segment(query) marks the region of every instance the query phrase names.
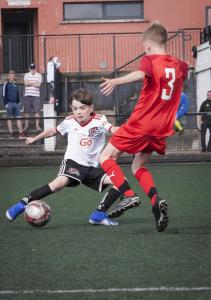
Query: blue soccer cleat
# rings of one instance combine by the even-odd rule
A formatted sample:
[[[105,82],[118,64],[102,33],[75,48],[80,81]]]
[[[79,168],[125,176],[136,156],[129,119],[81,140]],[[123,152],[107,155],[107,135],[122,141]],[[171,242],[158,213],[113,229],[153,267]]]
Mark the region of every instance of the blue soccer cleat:
[[[20,214],[24,212],[26,205],[26,203],[22,201],[20,201],[18,202],[9,208],[6,212],[6,218],[10,221],[14,221]]]
[[[107,217],[106,213],[105,212],[101,212],[101,211],[96,210],[90,215],[89,222],[90,224],[99,225],[103,225],[107,226],[112,225],[110,226],[117,225],[118,225],[118,222],[113,221]]]

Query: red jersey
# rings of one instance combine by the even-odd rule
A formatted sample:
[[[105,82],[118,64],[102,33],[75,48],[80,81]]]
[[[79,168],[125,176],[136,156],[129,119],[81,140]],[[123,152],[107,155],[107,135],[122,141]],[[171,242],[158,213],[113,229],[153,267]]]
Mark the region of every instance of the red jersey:
[[[127,123],[133,132],[137,130],[145,135],[165,137],[173,134],[173,124],[175,120],[176,113],[178,109],[183,82],[187,75],[188,64],[168,55],[145,55],[141,60],[139,69],[145,73],[144,84],[138,101]]]
[[[178,109],[183,82],[187,75],[188,68],[188,64],[168,55],[145,55],[140,62],[140,71],[144,72],[145,74],[143,87],[138,101],[128,121],[119,128],[111,138],[110,141],[115,147],[124,152],[132,153],[136,153],[140,151],[147,151],[151,152],[154,150],[161,154],[163,154],[165,150],[165,137],[172,135],[174,133],[173,128],[173,124],[175,120],[176,113]]]

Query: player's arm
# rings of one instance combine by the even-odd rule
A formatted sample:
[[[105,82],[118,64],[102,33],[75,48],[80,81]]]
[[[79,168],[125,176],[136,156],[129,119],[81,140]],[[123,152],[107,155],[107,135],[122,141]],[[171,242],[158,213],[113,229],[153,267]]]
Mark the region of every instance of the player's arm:
[[[103,116],[102,120],[103,124],[102,122],[104,128],[105,128],[106,131],[112,134],[116,132],[119,127],[114,126],[110,123],[108,121],[106,117],[107,116]]]
[[[202,115],[197,115],[197,125],[199,129],[201,129],[202,121]],[[202,103],[200,107],[199,112],[200,113],[204,111],[204,103]]]
[[[57,128],[51,128],[49,129],[48,129],[37,135],[33,137],[28,137],[26,140],[26,144],[28,144],[29,145],[34,143],[40,140],[54,136],[58,133],[56,129]]]
[[[33,81],[25,80],[24,81],[24,85],[27,86],[33,86]]]
[[[139,70],[137,70],[126,75],[118,78],[110,79],[106,78],[102,78],[102,79],[104,82],[100,85],[101,91],[104,95],[110,95],[116,86],[141,80],[144,78],[145,74],[145,73]]]
[[[38,87],[38,89],[41,85],[41,82],[35,82],[33,85],[33,87]]]
[[[113,125],[110,129],[111,134],[115,133],[118,129],[120,127],[114,126]]]
[[[38,81],[34,81],[34,82],[33,86],[36,87],[40,88],[38,87],[40,87],[42,83],[42,79]]]

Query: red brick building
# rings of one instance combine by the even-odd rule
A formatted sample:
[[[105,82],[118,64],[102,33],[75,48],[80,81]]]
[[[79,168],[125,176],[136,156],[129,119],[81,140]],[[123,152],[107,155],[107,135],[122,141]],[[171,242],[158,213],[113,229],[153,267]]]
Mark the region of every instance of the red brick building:
[[[0,13],[0,72],[6,72],[11,68],[21,72],[27,68],[29,62],[34,61],[39,65],[40,72],[44,72],[47,60],[52,55],[59,56],[62,62],[62,72],[72,72],[109,71],[115,69],[142,52],[142,46],[140,35],[151,21],[158,20],[166,26],[168,31],[175,32],[181,29],[192,29],[191,34],[196,29],[201,29],[207,24],[211,24],[211,0],[114,0],[35,0],[0,0]],[[183,58],[189,59],[188,49],[194,44],[199,42],[199,32],[194,36],[185,39],[186,45],[182,45],[182,41],[177,36],[177,46],[175,55],[181,56],[181,50],[183,46]]]

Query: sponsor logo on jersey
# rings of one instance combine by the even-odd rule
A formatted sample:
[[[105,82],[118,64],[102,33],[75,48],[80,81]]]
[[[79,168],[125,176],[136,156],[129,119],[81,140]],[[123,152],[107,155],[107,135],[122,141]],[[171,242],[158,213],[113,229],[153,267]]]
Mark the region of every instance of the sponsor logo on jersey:
[[[80,141],[80,146],[84,147],[88,147],[92,145],[93,142],[92,139],[88,138],[81,138]]]
[[[100,132],[99,128],[97,127],[93,127],[89,129],[89,135],[87,136],[92,137],[93,137],[99,134]]]
[[[67,170],[67,174],[68,173],[72,175],[80,176],[80,173],[78,169],[74,168],[70,168]]]

